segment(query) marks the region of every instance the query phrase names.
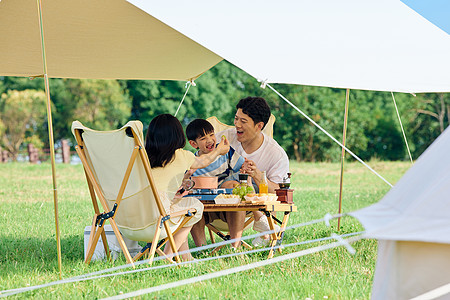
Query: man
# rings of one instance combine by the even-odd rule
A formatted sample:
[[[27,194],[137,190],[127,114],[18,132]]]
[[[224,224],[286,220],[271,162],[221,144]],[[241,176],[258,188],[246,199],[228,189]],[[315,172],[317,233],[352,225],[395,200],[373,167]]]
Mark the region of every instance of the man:
[[[221,138],[223,134],[237,153],[244,157],[246,161],[240,171],[249,174],[252,178],[256,192],[258,192],[258,186],[263,178],[263,172],[266,172],[268,185],[269,189],[269,193],[274,193],[275,189],[279,188],[278,183],[282,182],[283,177],[289,172],[289,159],[285,152],[274,139],[264,134],[262,131],[271,116],[270,108],[264,98],[257,97],[248,97],[240,100],[236,107],[237,111],[235,117],[234,123],[235,127],[221,132],[216,133],[216,137]],[[229,225],[230,235],[232,239],[239,239],[242,235],[245,218],[245,212],[234,212],[226,214],[226,221]],[[204,230],[205,221],[204,219],[193,226],[191,233],[197,246],[206,244],[206,240]],[[269,230],[267,219],[260,211],[255,217],[254,229],[258,231],[265,231]],[[270,238],[267,236],[256,238],[253,242],[253,246],[262,246],[268,244]],[[207,222],[212,222],[214,217],[207,216]],[[236,248],[241,242],[237,242],[232,245]]]
[[[242,156],[247,159],[248,163],[246,167],[245,163],[243,171],[252,177],[254,183],[258,186],[263,177],[263,171],[266,171],[270,193],[274,193],[275,189],[279,188],[278,183],[282,182],[283,177],[285,177],[289,171],[289,160],[287,155],[281,146],[272,138],[266,135],[262,131],[271,116],[270,108],[265,100],[259,97],[248,97],[239,101],[236,107],[237,109],[234,122],[235,127],[215,134],[219,137],[225,134],[231,146]]]

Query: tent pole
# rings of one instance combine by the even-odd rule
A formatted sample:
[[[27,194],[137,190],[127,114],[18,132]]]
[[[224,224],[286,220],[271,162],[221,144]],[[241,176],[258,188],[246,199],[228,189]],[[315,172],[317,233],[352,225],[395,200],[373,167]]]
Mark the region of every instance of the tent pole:
[[[52,171],[54,204],[55,216],[56,235],[57,245],[58,264],[59,272],[59,278],[62,279],[62,264],[61,255],[60,232],[59,225],[57,192],[56,179],[55,157],[54,144],[53,127],[52,122],[51,105],[49,85],[49,81],[47,71],[46,57],[44,37],[43,23],[42,18],[42,5],[41,0],[37,0],[37,5],[39,17],[40,32],[41,40],[41,44],[43,59],[44,78],[47,108],[48,129],[49,137],[50,151]]]
[[[345,155],[346,153],[344,148],[342,148],[341,162],[340,177],[339,199],[339,205],[338,214],[341,214],[342,202],[343,177]],[[345,110],[344,118],[343,137],[343,141],[342,143],[345,147],[346,141],[346,136],[347,126],[348,116],[349,96],[349,89],[346,89],[346,93]],[[340,228],[340,223],[341,217],[338,218],[338,224],[337,229],[339,232]]]

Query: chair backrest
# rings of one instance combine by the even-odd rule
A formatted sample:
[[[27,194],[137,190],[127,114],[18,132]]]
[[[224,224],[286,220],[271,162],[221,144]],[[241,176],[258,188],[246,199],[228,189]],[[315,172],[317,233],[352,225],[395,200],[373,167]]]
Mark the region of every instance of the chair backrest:
[[[212,124],[214,129],[216,133],[230,128],[234,128],[234,126],[225,124],[218,120],[217,117],[213,116],[206,119]],[[262,131],[263,132],[267,135],[271,137],[273,137],[273,127],[276,119],[274,115],[272,113],[266,125]]]
[[[157,222],[160,214],[156,201],[157,193],[152,187],[150,166],[143,144],[142,122],[136,121],[131,121],[118,130],[108,131],[97,131],[86,127],[78,121],[74,121],[72,125],[72,132],[75,136],[79,146],[82,145],[82,149],[86,157],[86,163],[83,163],[85,170],[89,169],[93,173],[92,186],[98,185],[96,193],[103,207],[107,204],[107,209],[111,210],[115,204],[132,156],[133,151],[138,147],[144,150],[139,152],[132,166],[130,176],[126,184],[115,218],[117,225],[124,228],[135,230],[143,229]],[[102,196],[106,201],[102,203]],[[148,167],[147,173],[145,163]]]

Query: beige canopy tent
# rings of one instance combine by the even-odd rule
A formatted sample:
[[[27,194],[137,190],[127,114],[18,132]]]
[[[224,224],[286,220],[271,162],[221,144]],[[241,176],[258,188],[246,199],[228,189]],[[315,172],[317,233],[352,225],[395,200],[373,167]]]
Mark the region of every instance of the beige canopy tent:
[[[264,83],[274,82],[372,90],[410,92],[450,92],[450,37],[398,0],[298,1],[243,1],[233,0],[225,2],[203,0],[192,2],[179,1],[95,0],[63,1],[57,0],[0,0],[0,76],[41,76],[45,78],[47,95],[49,91],[48,78],[100,78],[193,80],[224,58]],[[47,96],[49,129],[54,185],[55,218],[57,223],[57,200],[54,164],[53,138],[49,96]],[[59,229],[56,236],[59,242]]]

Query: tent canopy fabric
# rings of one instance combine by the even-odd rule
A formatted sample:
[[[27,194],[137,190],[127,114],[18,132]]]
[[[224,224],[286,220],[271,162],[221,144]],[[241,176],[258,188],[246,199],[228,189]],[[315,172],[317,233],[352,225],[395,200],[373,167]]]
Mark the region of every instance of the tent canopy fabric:
[[[231,0],[226,2],[203,0],[187,1],[126,0],[135,5],[248,73],[259,80],[271,83],[282,83],[382,91],[413,92],[450,92],[450,36],[399,0],[358,0],[336,1],[332,0],[250,1]]]
[[[44,0],[42,4],[45,43],[46,47],[48,76],[55,78],[148,79],[187,80],[194,79],[223,59],[137,8],[124,0],[80,0],[74,1]],[[35,76],[43,73],[43,67],[38,13],[36,0],[1,0],[0,7],[0,75],[9,76]]]
[[[441,134],[399,181],[385,196],[382,200],[375,204],[350,214],[359,219],[366,230],[365,237],[386,240],[415,241],[442,243],[450,243],[450,203],[449,199],[450,191],[450,157],[447,152],[450,147],[450,126]]]
[[[421,16],[399,0],[358,0],[336,1],[332,0],[302,1],[245,1],[231,0],[226,2],[201,0],[195,1],[113,0],[84,0],[72,1],[44,0],[42,5],[48,76],[63,78],[93,78],[190,80],[196,78],[223,59],[227,60],[259,80],[271,83],[284,83],[382,91],[415,92],[450,92],[450,36]],[[43,74],[43,68],[36,0],[1,0],[0,8],[0,76],[30,76]]]

